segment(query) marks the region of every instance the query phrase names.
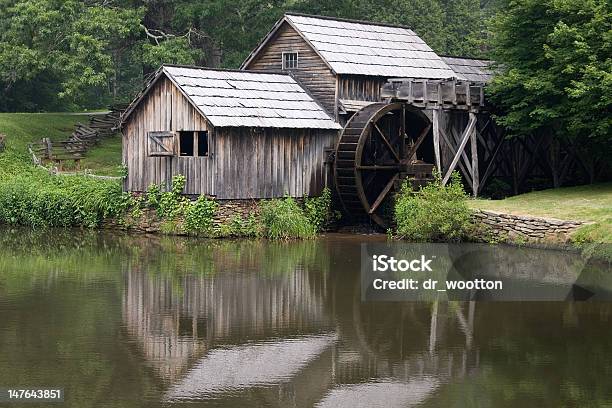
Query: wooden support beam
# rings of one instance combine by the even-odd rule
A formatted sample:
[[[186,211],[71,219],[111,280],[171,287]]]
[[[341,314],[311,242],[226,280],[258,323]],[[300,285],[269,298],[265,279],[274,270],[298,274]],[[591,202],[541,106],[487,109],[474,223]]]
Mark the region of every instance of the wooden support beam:
[[[457,152],[454,146],[450,141],[450,140],[445,131],[441,128],[440,129],[440,134],[442,137],[442,139],[446,144],[451,152],[453,156],[457,154]],[[463,162],[459,161],[457,165],[461,168],[460,169],[470,185],[472,184],[472,180],[470,172],[471,168],[466,168],[466,166],[464,166]]]
[[[537,154],[546,138],[540,135],[535,142],[535,146],[532,150],[528,148],[526,143],[520,138],[517,139],[523,147],[523,149],[525,152],[525,157],[523,165],[520,168],[518,174],[518,188],[520,188],[531,171],[538,163],[538,159]]]
[[[398,174],[395,174],[389,181],[378,196],[377,198],[371,207],[368,212],[369,214],[373,214],[383,201],[393,186],[395,182],[399,176]]]
[[[471,179],[473,175],[472,174],[471,162],[467,155],[465,151],[461,151],[461,160],[459,161],[459,165],[461,165],[465,167],[470,176],[470,180],[472,180]],[[453,141],[457,144],[459,144],[461,137],[456,133],[455,128],[451,127],[450,131]],[[471,181],[470,182],[470,186],[471,185]]]
[[[473,131],[476,121],[476,117],[474,114],[470,114],[470,118],[468,124],[463,133],[461,137],[461,141],[456,153],[442,181],[442,185],[446,185],[456,167],[458,162],[465,147]]]
[[[385,145],[393,156],[396,161],[399,162],[401,161],[399,156],[388,140],[383,132],[380,128],[375,122],[373,125],[379,134],[381,138]]]
[[[433,109],[432,113],[433,131],[433,141],[435,161],[436,167],[440,175],[442,171],[441,165],[440,144],[440,131],[439,127],[440,115],[440,109]]]
[[[424,140],[432,126],[430,123],[427,127],[425,127],[419,136],[415,143],[411,148],[406,156],[408,160],[411,160],[412,156],[414,156],[415,155],[417,150]]]
[[[407,137],[406,132],[406,105],[402,104],[400,128],[400,157],[405,157],[406,145],[406,141]]]
[[[485,184],[492,173],[497,166],[496,158],[500,151],[506,139],[503,134],[502,134],[495,147],[492,154],[489,158],[488,164],[486,168],[479,187],[479,192]]]
[[[398,165],[360,165],[356,166],[357,171],[358,170],[371,170],[375,171],[379,170],[383,171],[396,170],[400,170],[402,166]]]
[[[472,179],[472,192],[474,197],[478,196],[479,186],[478,156],[477,132],[475,130],[470,133],[471,147],[471,157]],[[477,121],[477,117],[474,113],[470,112],[469,114],[470,120],[475,122]],[[469,90],[469,84],[468,87]]]

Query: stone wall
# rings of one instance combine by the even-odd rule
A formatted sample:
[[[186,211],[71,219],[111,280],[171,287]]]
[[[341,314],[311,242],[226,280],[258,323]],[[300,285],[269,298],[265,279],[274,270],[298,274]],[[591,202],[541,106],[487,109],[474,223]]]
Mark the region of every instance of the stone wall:
[[[166,231],[163,227],[169,225],[166,221],[158,218],[155,211],[150,209],[144,209],[142,215],[138,219],[128,215],[123,220],[105,220],[103,227],[110,229],[125,229],[133,232],[154,233],[162,232],[168,234],[174,234],[183,235],[179,227],[175,231]],[[232,218],[238,216],[245,220],[251,214],[259,214],[259,205],[262,199],[232,199],[230,200],[215,200],[218,205],[213,221],[213,227],[217,228],[229,223]],[[178,219],[173,223],[178,226],[182,225],[182,219]],[[299,205],[303,204],[303,199],[299,198],[294,198]]]
[[[213,223],[215,227],[225,224],[235,216],[239,216],[244,219],[251,214],[257,214],[259,211],[259,204],[260,200],[254,199],[236,199],[234,200],[216,200],[219,206],[218,207],[214,217]]]
[[[478,238],[488,239],[486,240],[495,239],[501,241],[537,241],[568,242],[571,234],[577,230],[580,226],[587,223],[580,221],[572,221],[511,214],[485,210],[476,210],[473,215],[477,225],[481,227]]]

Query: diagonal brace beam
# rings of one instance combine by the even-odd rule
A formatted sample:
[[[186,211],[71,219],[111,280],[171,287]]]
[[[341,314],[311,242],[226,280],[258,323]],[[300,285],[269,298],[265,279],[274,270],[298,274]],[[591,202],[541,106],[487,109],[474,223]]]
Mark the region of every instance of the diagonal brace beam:
[[[412,147],[406,156],[406,157],[409,161],[413,155],[414,157],[414,155],[419,147],[422,143],[432,127],[432,124],[429,124],[429,125],[425,127]]]
[[[464,150],[467,143],[470,138],[470,136],[474,129],[477,120],[475,115],[471,115],[468,124],[463,133],[461,137],[461,141],[456,153],[442,181],[442,185],[446,185],[446,184],[450,178],[452,173],[455,169],[460,158],[461,158],[461,154]]]

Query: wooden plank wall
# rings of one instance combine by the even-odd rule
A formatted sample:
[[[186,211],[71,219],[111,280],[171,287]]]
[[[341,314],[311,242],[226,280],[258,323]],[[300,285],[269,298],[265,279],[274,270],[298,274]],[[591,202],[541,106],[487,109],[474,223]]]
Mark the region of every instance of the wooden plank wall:
[[[254,131],[249,128],[223,128],[216,131],[217,155],[216,190],[217,198],[232,199],[267,198],[288,196],[298,197],[318,195],[325,185],[325,149],[335,146],[339,132],[332,130],[286,129],[259,129]]]
[[[381,77],[354,75],[338,75],[338,98],[343,99],[369,101],[381,101],[380,91],[382,86],[387,82],[387,78]]]
[[[128,191],[146,191],[151,184],[164,184],[169,186],[173,175],[182,174],[187,178],[184,193],[215,195],[214,173],[215,163],[215,137],[212,133],[209,138],[209,157],[149,157],[147,150],[148,146],[147,133],[151,131],[176,131],[187,130],[198,131],[209,130],[206,121],[172,83],[169,79],[165,78],[160,79],[146,95],[128,119],[123,130],[123,162],[128,168],[128,176],[123,187]]]
[[[186,176],[185,194],[206,194],[222,199],[270,198],[288,195],[295,197],[319,194],[325,185],[325,149],[335,146],[338,135],[337,130],[223,128],[209,129],[206,121],[168,79],[162,78],[149,92],[134,111],[124,126],[123,149],[123,163],[128,166],[128,176],[124,185],[127,191],[146,191],[151,184],[164,184],[169,186],[173,176],[179,174]],[[177,131],[181,130],[209,130],[209,153],[209,157],[148,157],[148,151],[147,131]]]
[[[335,96],[336,78],[327,65],[311,47],[286,21],[278,30],[268,43],[256,56],[245,69],[252,70],[280,71],[282,67],[282,52],[298,52],[298,68],[291,70],[293,74],[324,107],[332,116],[335,111]]]

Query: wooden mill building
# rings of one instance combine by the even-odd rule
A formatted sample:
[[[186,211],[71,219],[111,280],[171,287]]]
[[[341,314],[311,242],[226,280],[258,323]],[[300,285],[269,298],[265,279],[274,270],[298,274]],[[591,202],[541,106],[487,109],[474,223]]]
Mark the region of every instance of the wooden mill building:
[[[334,145],[340,128],[312,96],[288,74],[211,70],[195,67],[163,66],[142,93],[130,106],[123,116],[123,161],[129,172],[124,187],[129,191],[146,191],[151,184],[169,185],[173,176],[183,174],[186,178],[185,194],[195,195],[204,194],[223,199],[241,199],[312,195],[318,194],[324,186],[324,149]]]
[[[241,68],[248,70],[274,70],[283,69],[291,72],[337,119],[342,120],[343,115],[353,113],[367,105],[367,101],[382,101],[380,91],[389,78],[414,78],[441,79],[456,78],[457,74],[419,37],[409,28],[375,23],[353,21],[297,14],[286,14],[272,29],[259,45],[247,58]]]
[[[324,186],[333,184],[346,213],[371,217],[382,226],[381,218],[375,215],[405,178],[428,179],[435,165],[447,181],[454,170],[460,171],[475,196],[496,168],[493,163],[500,150],[502,139],[485,110],[483,86],[491,79],[487,61],[437,55],[416,33],[405,27],[288,13],[279,20],[237,71],[223,71],[192,67],[164,66],[123,115],[123,159],[129,170],[125,188],[130,191],[144,191],[152,183],[167,185],[175,174],[182,174],[187,178],[186,194],[205,194],[221,199],[253,199],[289,196],[300,197],[318,194]]]

